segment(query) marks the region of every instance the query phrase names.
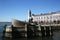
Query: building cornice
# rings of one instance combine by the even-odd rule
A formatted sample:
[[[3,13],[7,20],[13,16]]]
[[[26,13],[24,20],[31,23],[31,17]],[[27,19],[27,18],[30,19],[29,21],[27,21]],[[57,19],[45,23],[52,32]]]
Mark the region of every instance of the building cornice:
[[[33,16],[40,16],[49,15],[58,14],[56,13],[60,14],[60,11],[55,11],[57,12],[52,12],[41,14],[34,15],[36,14],[32,15]]]

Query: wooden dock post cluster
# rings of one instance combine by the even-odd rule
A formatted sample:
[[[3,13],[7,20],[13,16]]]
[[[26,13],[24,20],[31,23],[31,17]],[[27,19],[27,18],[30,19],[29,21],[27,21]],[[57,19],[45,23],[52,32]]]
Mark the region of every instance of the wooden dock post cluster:
[[[6,26],[4,26],[3,36],[6,37],[14,38],[21,37],[35,37],[39,36],[44,37],[52,36],[53,34],[52,27],[48,26],[42,26],[38,27],[42,30],[38,31],[37,26],[33,25],[25,25],[25,27],[26,28],[22,29],[23,27],[22,28],[18,27],[13,27],[13,25],[9,26],[4,25]],[[25,30],[26,31],[23,31],[21,30]]]
[[[53,32],[52,27],[46,26],[41,26],[41,33],[43,37],[52,36],[53,36]]]
[[[36,37],[36,30],[37,32],[36,28],[37,29],[35,25],[29,25],[27,28],[27,37]]]
[[[31,37],[52,37],[53,35],[53,31],[51,26],[39,26],[39,29],[37,26],[33,25],[29,27],[27,31],[27,33],[28,35],[26,36]]]
[[[5,25],[4,28],[3,33],[3,37],[6,38],[18,38],[23,37],[27,37],[27,28],[25,28],[28,26],[26,25],[25,24],[26,27],[15,27],[13,25],[9,26]]]
[[[12,27],[10,26],[5,25],[3,31],[3,37],[10,38],[12,38]]]

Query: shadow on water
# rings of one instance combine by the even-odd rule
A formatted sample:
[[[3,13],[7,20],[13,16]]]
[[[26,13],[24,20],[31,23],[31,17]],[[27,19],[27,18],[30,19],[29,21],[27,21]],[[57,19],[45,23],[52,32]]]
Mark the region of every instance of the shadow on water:
[[[1,40],[60,40],[60,31],[55,31],[53,36],[51,37],[37,37],[25,38],[2,38],[1,35],[2,37],[2,33],[0,33],[0,39]]]
[[[54,40],[53,37],[30,37],[30,38],[25,38],[25,37],[22,38],[21,36],[20,38],[2,38],[2,37],[0,37],[0,40]],[[1,33],[2,34],[2,33]],[[2,36],[2,35],[1,36]]]
[[[53,40],[53,38],[51,37],[37,37],[33,38],[34,37],[30,38],[1,38],[4,40]]]
[[[27,38],[2,38],[2,40],[27,40]]]
[[[26,38],[29,40],[53,40],[53,38],[51,37],[36,37],[32,38]]]

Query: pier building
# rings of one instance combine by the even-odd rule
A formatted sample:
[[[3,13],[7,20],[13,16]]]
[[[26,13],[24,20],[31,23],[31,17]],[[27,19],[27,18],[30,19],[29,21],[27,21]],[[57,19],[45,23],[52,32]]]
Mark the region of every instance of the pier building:
[[[55,23],[59,24],[60,22],[60,11],[52,12],[41,14],[43,13],[37,14],[32,14],[31,10],[28,10],[28,20],[33,22],[42,23],[46,23],[44,24],[48,23],[46,24],[51,23]]]

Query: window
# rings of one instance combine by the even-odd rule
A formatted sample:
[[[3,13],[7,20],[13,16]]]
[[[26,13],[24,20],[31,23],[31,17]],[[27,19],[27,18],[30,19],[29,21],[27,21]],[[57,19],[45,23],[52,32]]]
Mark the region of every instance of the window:
[[[47,18],[48,19],[49,19],[48,15]]]

